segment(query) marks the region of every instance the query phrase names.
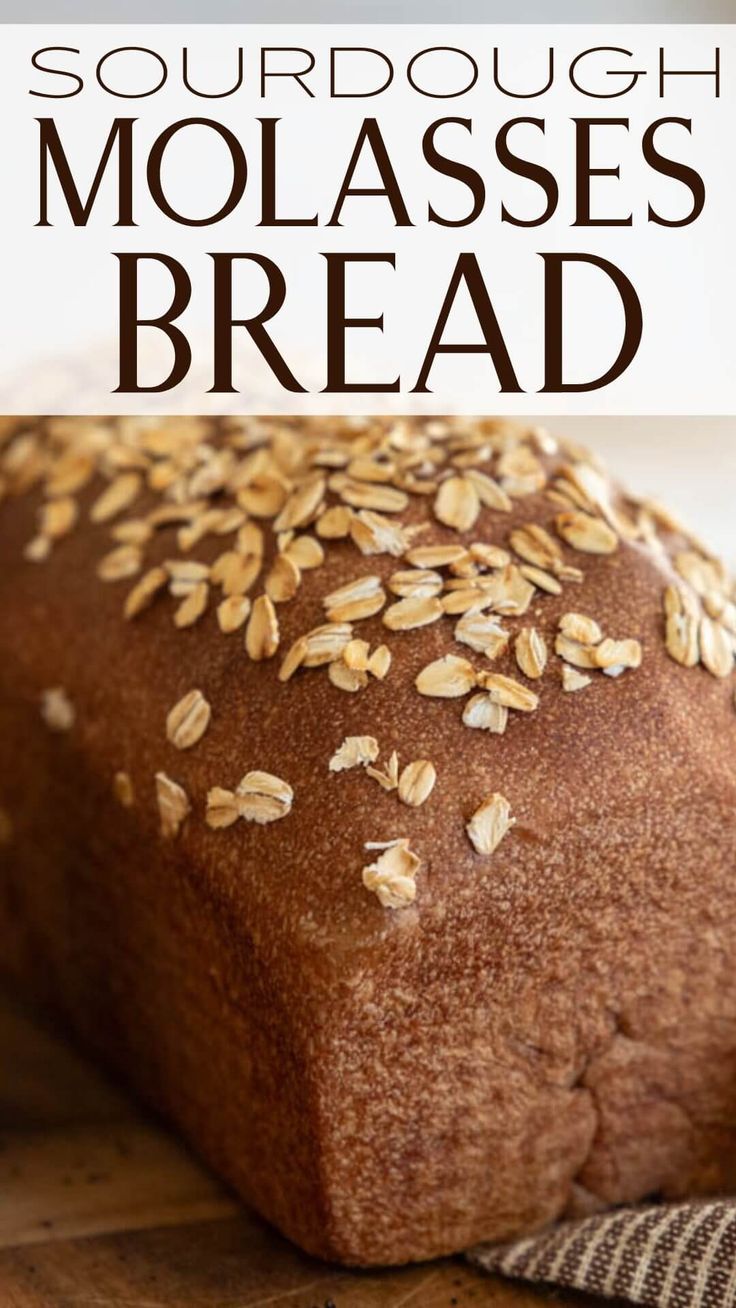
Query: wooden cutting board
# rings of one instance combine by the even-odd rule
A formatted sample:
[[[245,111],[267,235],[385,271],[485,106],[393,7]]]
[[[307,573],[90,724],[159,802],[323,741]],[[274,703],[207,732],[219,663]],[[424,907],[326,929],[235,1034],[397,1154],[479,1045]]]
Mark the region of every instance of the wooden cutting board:
[[[357,1273],[335,1269],[305,1256],[234,1199],[165,1128],[147,1116],[78,1055],[16,1003],[0,994],[0,1308],[461,1308],[537,1308],[550,1303],[581,1307],[594,1301],[577,1295],[553,1295],[482,1275],[455,1258],[399,1270]]]

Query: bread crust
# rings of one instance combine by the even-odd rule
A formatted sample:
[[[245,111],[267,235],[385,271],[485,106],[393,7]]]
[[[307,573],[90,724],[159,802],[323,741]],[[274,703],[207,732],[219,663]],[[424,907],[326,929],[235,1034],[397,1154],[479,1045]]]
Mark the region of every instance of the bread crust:
[[[584,567],[584,579],[558,596],[536,594],[528,613],[507,626],[537,625],[552,650],[559,617],[572,608],[598,619],[607,634],[641,641],[643,664],[614,679],[597,672],[579,695],[563,691],[557,658],[539,683],[540,709],[512,715],[503,736],[464,727],[461,700],[426,699],[413,684],[422,667],[449,652],[483,660],[455,643],[447,620],[389,637],[380,613],[360,623],[355,635],[393,650],[389,676],[352,695],[336,689],[321,668],[278,681],[279,658],[255,663],[244,654],[242,633],[223,637],[211,613],[187,631],[173,627],[170,603],[155,604],[132,623],[121,619],[122,588],[94,578],[110,532],[86,520],[99,483],[80,493],[82,521],[41,566],[22,560],[40,502],[37,488],[0,506],[0,803],[12,818],[13,840],[0,850],[1,965],[160,1110],[249,1202],[310,1253],[356,1265],[430,1258],[487,1239],[507,1239],[570,1213],[656,1195],[671,1197],[728,1189],[736,1179],[736,791],[734,681],[675,663],[665,650],[661,598],[684,538],[662,531],[663,549],[623,538],[613,556],[564,554]],[[324,566],[305,572],[296,599],[279,607],[282,649],[323,620],[322,596],[362,572],[388,578],[401,564],[387,554],[363,559],[349,540],[331,543]],[[434,761],[438,783],[425,805],[408,809],[360,769],[330,774],[328,761],[346,735],[375,736],[383,754]],[[232,787],[252,768],[284,777],[294,789],[293,811],[283,821],[210,830],[203,817],[210,787]],[[397,911],[386,908],[363,886],[364,844],[407,837],[421,859],[415,902]],[[473,531],[459,537],[504,543],[515,524],[549,523],[557,511],[543,490],[514,500],[509,514],[484,509]],[[508,796],[517,824],[489,859],[475,853],[464,823],[494,790]],[[164,733],[168,710],[195,685],[212,705],[212,722],[194,750],[176,751]],[[161,840],[153,777],[162,770],[185,788],[193,809],[175,840]],[[39,697],[50,686],[64,686],[77,712],[71,732],[49,732],[40,717]],[[429,523],[420,543],[449,539],[419,499],[406,516]],[[113,795],[113,777],[128,772],[137,798],[127,809]],[[151,563],[172,556],[173,527],[152,542]],[[509,652],[493,668],[523,680]],[[196,555],[210,562],[223,544],[207,540]]]

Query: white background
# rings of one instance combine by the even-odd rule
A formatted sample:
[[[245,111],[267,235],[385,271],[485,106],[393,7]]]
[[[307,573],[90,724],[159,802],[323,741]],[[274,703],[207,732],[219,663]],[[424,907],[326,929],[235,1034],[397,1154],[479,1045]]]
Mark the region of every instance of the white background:
[[[733,413],[736,276],[732,245],[736,192],[729,160],[736,123],[734,86],[736,42],[732,28],[699,26],[479,27],[213,27],[5,26],[0,88],[8,133],[3,215],[0,412],[264,411],[407,410],[531,413]],[[537,393],[542,383],[542,250],[595,252],[619,264],[637,288],[644,310],[644,335],[636,360],[619,380],[602,390],[559,396]],[[111,394],[117,381],[117,263],[111,251],[163,250],[184,262],[194,283],[193,302],[182,321],[196,350],[188,382],[161,397]],[[214,228],[182,229],[160,215],[144,189],[146,149],[168,122],[195,115],[220,117],[241,137],[249,160],[249,187],[236,215]],[[239,394],[211,397],[211,250],[260,251],[277,261],[287,277],[288,297],[272,335],[310,394],[300,397],[283,392],[240,330],[234,336]],[[386,201],[353,199],[345,207],[343,228],[259,229],[258,116],[281,117],[281,211],[329,217],[363,116],[378,117],[416,227],[397,231]],[[136,229],[114,228],[116,190],[107,178],[88,227],[74,230],[56,192],[51,206],[59,226],[37,229],[38,144],[35,116],[54,115],[81,190],[86,189],[115,114],[136,117]],[[493,368],[483,356],[446,356],[432,370],[433,395],[410,396],[458,252],[477,252],[524,394],[501,395]],[[482,69],[478,85],[465,97],[437,100],[412,93],[400,73],[383,96],[331,102],[324,93],[328,46],[360,44],[385,50],[400,70],[415,51],[429,45],[457,45],[474,53]],[[323,250],[395,250],[398,266],[350,276],[349,312],[385,316],[385,332],[356,332],[349,341],[349,373],[356,377],[402,377],[401,395],[321,395],[324,379],[325,287]],[[602,372],[617,350],[621,329],[619,301],[597,272],[570,278],[565,344],[573,377]],[[451,115],[473,118],[473,136],[448,126],[438,141],[483,172],[488,192],[485,213],[471,228],[447,229],[425,224],[427,202],[451,211],[468,200],[465,190],[431,172],[421,158],[420,137],[430,121]],[[709,196],[704,213],[692,227],[670,230],[645,222],[647,203],[671,213],[687,199],[681,188],[648,170],[641,157],[640,133],[656,117],[692,117],[693,137],[669,128],[657,139],[703,174]],[[500,203],[527,213],[540,201],[537,189],[505,172],[496,161],[492,144],[500,124],[522,114],[546,119],[546,135],[520,127],[513,143],[556,172],[561,198],[557,216],[540,229],[520,229],[499,223]],[[633,228],[573,228],[573,116],[629,117],[631,130],[605,129],[594,152],[593,164],[621,167],[621,178],[593,182],[595,202],[606,212],[635,214]],[[169,151],[166,178],[172,200],[192,213],[228,185],[224,157],[201,128]],[[90,80],[100,54],[124,45],[148,45],[165,56],[171,74],[164,90],[148,99],[120,99],[106,94]],[[610,55],[609,67],[647,69],[634,92],[617,99],[589,99],[573,91],[566,74],[571,56],[591,45],[622,46],[636,53],[631,61]],[[310,100],[286,78],[274,83],[266,101],[257,96],[257,48],[285,44],[320,51]],[[33,98],[28,91],[70,85],[32,72],[29,55],[47,44],[78,47],[67,63],[85,76],[85,92],[68,101]],[[500,47],[509,83],[534,85],[552,43],[559,73],[552,91],[532,101],[501,97],[490,82],[492,48]],[[227,85],[239,44],[246,49],[246,86],[229,99],[203,100],[184,92],[178,72],[185,44],[201,86]],[[711,67],[716,44],[722,51],[721,99],[715,101],[710,78],[674,78],[663,101],[656,96],[657,53],[662,44],[671,67]],[[150,77],[150,64],[108,63],[108,75],[127,89]],[[238,287],[242,308],[255,307],[263,291],[254,280]],[[167,351],[150,359],[150,380],[166,372]],[[470,335],[470,313],[452,319],[460,337]],[[147,289],[152,309],[167,288],[153,282]]]

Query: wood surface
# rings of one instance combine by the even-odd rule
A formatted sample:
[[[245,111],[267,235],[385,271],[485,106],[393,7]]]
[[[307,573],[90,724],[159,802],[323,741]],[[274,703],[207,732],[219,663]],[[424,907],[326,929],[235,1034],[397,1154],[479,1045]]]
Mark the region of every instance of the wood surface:
[[[0,1308],[215,1308],[396,1308],[536,1308],[593,1304],[585,1297],[529,1289],[480,1274],[459,1259],[372,1273],[347,1272],[306,1257],[233,1199],[166,1129],[146,1115],[87,1062],[14,1000],[0,993]]]

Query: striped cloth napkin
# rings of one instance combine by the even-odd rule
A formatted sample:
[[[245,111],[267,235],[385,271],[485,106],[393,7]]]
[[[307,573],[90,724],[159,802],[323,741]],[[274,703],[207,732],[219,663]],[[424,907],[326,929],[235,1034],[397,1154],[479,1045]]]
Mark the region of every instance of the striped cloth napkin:
[[[468,1253],[471,1261],[482,1268],[514,1278],[573,1289],[652,1308],[736,1308],[736,1199],[629,1207],[558,1225],[531,1237],[500,1246],[479,1246]]]

